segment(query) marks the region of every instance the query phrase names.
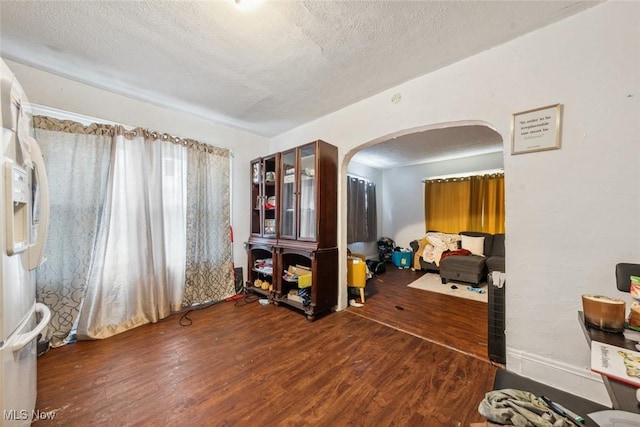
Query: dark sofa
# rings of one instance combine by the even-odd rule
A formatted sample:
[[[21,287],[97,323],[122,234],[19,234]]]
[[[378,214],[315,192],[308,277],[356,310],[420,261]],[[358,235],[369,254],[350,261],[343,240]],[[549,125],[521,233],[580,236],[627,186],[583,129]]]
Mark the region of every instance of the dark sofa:
[[[498,271],[505,272],[505,234],[491,234],[479,232],[464,231],[458,234],[473,237],[484,237],[483,256],[473,254],[448,256],[441,260],[439,267],[432,263],[425,262],[416,252],[419,248],[419,244],[417,240],[412,241],[410,245],[414,252],[414,257],[418,256],[421,269],[427,271],[432,271],[439,272],[442,282],[446,283],[450,280],[465,282],[477,285],[486,280],[488,272]]]
[[[498,271],[501,272],[505,272],[505,234],[503,233],[501,234],[493,234],[493,240],[490,255],[487,259],[486,262],[488,272]]]

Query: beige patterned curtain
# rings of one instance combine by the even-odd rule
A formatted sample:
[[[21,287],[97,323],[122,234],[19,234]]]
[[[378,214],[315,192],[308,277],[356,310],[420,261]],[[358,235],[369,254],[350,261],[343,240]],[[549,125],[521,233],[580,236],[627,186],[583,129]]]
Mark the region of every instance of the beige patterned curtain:
[[[73,340],[70,335],[74,327],[85,292],[89,270],[95,255],[97,232],[100,226],[106,193],[113,146],[113,127],[102,125],[85,126],[72,121],[62,121],[41,116],[34,116],[35,136],[43,152],[50,189],[50,209],[51,219],[45,251],[45,261],[36,271],[37,300],[51,308],[52,316],[46,337],[54,348]]]
[[[94,124],[87,126],[74,122],[36,116],[34,120],[38,139],[43,148],[51,189],[52,218],[46,248],[48,261],[37,271],[38,299],[52,308],[53,316],[49,336],[54,347],[72,340],[75,325],[80,339],[104,338],[143,324],[157,321],[186,306],[224,299],[234,293],[230,225],[229,171],[231,154],[227,150],[143,129],[126,130],[121,126]]]
[[[188,176],[187,180],[186,269],[186,279],[183,305],[187,306],[225,299],[235,293],[231,244],[230,213],[230,177],[230,154],[228,150],[200,145],[189,144],[187,159]]]

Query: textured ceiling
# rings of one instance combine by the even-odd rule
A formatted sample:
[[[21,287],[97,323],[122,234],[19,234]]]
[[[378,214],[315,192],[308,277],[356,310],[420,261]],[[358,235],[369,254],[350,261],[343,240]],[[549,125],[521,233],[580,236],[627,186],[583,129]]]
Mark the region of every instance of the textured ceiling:
[[[502,137],[495,131],[485,126],[473,125],[428,130],[400,136],[364,149],[355,154],[352,160],[375,168],[382,169],[426,163],[460,158],[490,153],[501,152],[503,147]]]
[[[5,58],[75,80],[148,102],[177,109],[267,137],[274,136],[402,83],[580,12],[597,3],[578,1],[266,1],[250,13],[237,10],[232,0],[204,1],[0,1],[0,53]]]

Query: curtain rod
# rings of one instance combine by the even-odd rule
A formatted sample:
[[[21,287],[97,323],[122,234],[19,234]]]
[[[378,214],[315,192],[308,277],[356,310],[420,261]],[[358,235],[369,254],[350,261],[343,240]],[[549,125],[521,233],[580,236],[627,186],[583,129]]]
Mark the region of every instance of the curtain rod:
[[[348,173],[347,174],[348,179],[349,177],[359,179],[365,181],[369,183],[375,183],[374,181],[368,178]]]
[[[106,127],[113,127],[113,132],[118,132],[118,128],[122,129],[123,136],[135,136],[139,130],[143,132],[148,136],[173,143],[186,146],[190,144],[208,152],[213,152],[219,150],[226,150],[231,158],[235,157],[231,149],[201,142],[195,139],[178,137],[171,134],[114,122],[51,107],[39,104],[32,103],[30,105],[34,116],[50,117],[60,121],[72,121],[84,126],[89,127],[95,124],[102,125]]]
[[[34,115],[39,115],[52,117],[61,120],[71,120],[82,124],[89,127],[91,124],[96,123],[111,125],[118,125],[119,123],[107,120],[60,109],[39,104],[33,103],[30,104]],[[135,128],[134,126],[123,124],[121,125],[127,128]]]
[[[425,178],[421,181],[424,183],[431,180],[440,179],[463,178],[474,176],[479,176],[483,175],[500,173],[504,173],[504,169],[491,169],[489,170],[477,171],[466,173],[454,174],[434,176]]]

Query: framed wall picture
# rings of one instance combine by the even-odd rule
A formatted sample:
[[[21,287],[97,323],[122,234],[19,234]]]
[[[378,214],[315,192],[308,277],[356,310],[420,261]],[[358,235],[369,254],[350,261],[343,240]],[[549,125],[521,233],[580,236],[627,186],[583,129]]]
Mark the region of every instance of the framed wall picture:
[[[511,137],[511,154],[520,154],[539,151],[559,149],[561,144],[562,103],[543,107],[512,114]]]

